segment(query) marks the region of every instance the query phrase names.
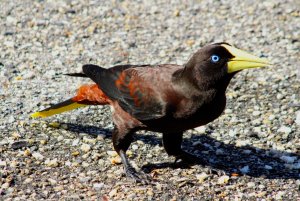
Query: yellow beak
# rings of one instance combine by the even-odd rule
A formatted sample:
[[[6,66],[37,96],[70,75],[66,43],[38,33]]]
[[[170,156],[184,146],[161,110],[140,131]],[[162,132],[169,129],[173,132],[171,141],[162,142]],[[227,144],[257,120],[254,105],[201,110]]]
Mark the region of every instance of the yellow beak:
[[[257,57],[246,52],[231,46],[225,44],[221,45],[228,50],[234,57],[228,61],[228,67],[227,72],[230,73],[231,73],[245,69],[252,68],[264,67],[272,64],[266,59]]]

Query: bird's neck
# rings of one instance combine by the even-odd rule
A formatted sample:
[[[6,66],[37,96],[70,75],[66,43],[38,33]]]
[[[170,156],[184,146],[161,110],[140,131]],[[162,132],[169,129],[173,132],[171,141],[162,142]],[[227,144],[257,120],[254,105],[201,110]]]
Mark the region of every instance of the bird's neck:
[[[228,85],[232,77],[232,76],[219,79],[212,80],[207,78],[204,79],[202,75],[198,75],[194,73],[189,71],[189,69],[183,68],[173,74],[173,81],[179,94],[181,94],[181,99],[176,101],[184,104],[184,107],[178,107],[180,108],[184,108],[184,110],[176,110],[175,115],[177,119],[184,116],[187,117],[201,114],[202,116],[203,111],[210,110],[207,108],[211,108],[214,112],[213,114],[219,114],[216,116],[212,115],[211,120],[215,119],[224,109],[226,103],[226,99],[225,92]],[[204,112],[207,116],[206,112]]]
[[[225,96],[225,92],[230,81],[234,75],[235,74],[228,74],[224,76],[212,76],[202,75],[200,71],[196,71],[193,69],[185,67],[175,72],[173,76],[175,82],[179,84],[189,92],[195,95],[198,94],[203,94],[203,92],[207,92],[209,91],[213,93],[220,94],[224,94]]]

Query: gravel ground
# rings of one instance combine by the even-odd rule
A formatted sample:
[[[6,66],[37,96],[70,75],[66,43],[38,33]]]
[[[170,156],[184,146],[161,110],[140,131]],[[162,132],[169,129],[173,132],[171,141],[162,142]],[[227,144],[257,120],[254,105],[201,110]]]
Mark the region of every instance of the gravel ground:
[[[99,1],[93,0],[57,1],[1,0],[0,5],[0,111],[0,200],[55,200],[59,199],[76,200],[80,199],[91,200],[237,200],[295,200],[300,198],[300,96],[300,50],[300,2],[295,0],[245,1],[238,0],[222,1],[205,0],[193,1],[172,1],[166,4],[163,0],[151,1]],[[248,70],[238,74],[230,84],[227,92],[228,102],[224,115],[208,125],[186,132],[183,145],[185,149],[207,160],[207,166],[176,167],[172,166],[173,158],[167,156],[161,145],[161,134],[146,132],[138,134],[128,153],[134,164],[153,177],[153,183],[149,185],[134,184],[125,178],[122,167],[113,151],[111,140],[112,125],[109,107],[90,107],[45,119],[29,119],[30,113],[71,97],[79,86],[88,81],[81,78],[72,78],[61,75],[64,73],[79,72],[83,63],[94,63],[105,67],[128,63],[134,64],[185,63],[191,54],[205,44],[224,41],[260,56],[267,56],[275,65],[269,68]],[[225,173],[221,176],[210,170],[217,169]]]

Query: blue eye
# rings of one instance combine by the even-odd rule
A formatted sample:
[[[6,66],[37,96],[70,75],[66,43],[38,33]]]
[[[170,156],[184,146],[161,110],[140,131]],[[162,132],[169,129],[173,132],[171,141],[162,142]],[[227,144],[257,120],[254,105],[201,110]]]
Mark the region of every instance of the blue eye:
[[[214,64],[215,63],[219,62],[220,58],[218,55],[213,55],[211,56],[211,60]]]

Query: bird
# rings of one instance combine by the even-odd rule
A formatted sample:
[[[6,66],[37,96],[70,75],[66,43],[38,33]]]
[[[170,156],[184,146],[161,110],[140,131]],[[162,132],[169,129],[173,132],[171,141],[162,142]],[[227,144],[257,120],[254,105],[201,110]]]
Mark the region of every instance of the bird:
[[[30,117],[35,118],[39,117],[43,118],[78,108],[90,105],[110,105],[112,113],[112,120],[114,124],[114,129],[112,133],[112,141],[114,149],[120,157],[123,165],[126,176],[137,182],[142,182],[146,180],[144,176],[133,167],[126,154],[136,132],[142,130],[157,132],[162,133],[162,143],[164,148],[168,155],[175,157],[175,161],[180,160],[189,163],[197,161],[202,161],[200,157],[194,155],[183,150],[181,146],[183,138],[183,133],[187,130],[192,129],[207,124],[220,116],[224,111],[226,104],[226,90],[232,78],[239,72],[245,69],[270,66],[272,64],[265,58],[260,58],[235,47],[226,42],[207,44],[201,48],[192,55],[184,65],[171,64],[147,65],[119,65],[109,68],[105,68],[92,64],[83,65],[81,73],[71,73],[66,75],[89,78],[95,83],[82,85],[78,90],[75,96],[41,111],[33,113]]]

